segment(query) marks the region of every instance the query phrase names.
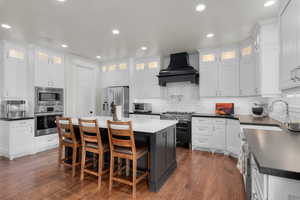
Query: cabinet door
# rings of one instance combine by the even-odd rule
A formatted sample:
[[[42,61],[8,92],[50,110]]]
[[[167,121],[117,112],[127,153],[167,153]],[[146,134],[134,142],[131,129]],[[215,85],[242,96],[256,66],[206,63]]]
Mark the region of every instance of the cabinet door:
[[[239,78],[238,63],[238,54],[237,47],[233,46],[234,47],[223,48],[220,54],[219,77],[219,96],[238,96],[239,92],[239,81],[238,76]]]
[[[224,119],[215,119],[214,122],[213,134],[212,138],[213,141],[211,147],[212,145],[212,148],[220,150],[224,150],[226,146],[226,127],[226,120]]]
[[[45,87],[49,87],[50,84],[51,86],[51,78],[52,78],[50,69],[49,64],[50,57],[49,53],[45,50],[40,49],[36,49],[35,54],[35,86]]]
[[[227,151],[235,155],[239,155],[241,144],[240,134],[241,130],[240,128],[240,124],[238,120],[228,120],[227,123],[226,137]]]
[[[281,50],[280,73],[280,85],[281,89],[287,89],[293,87],[293,82],[291,79],[291,70],[295,68],[297,65],[297,25],[298,5],[297,0],[291,0],[289,4],[286,8],[281,15],[280,19],[281,21]]]
[[[300,200],[300,192],[299,188],[300,186],[300,182],[295,180],[277,177],[271,176],[269,176],[269,188],[268,199],[273,200]]]
[[[51,85],[50,85],[51,87],[60,88],[64,88],[64,72],[65,74],[64,65],[64,58],[63,56],[58,54],[52,53],[49,61],[49,72],[50,80],[49,80]]]
[[[26,49],[21,47],[16,46],[11,44],[5,44],[4,67],[4,77],[3,75],[4,83],[3,81],[4,87],[4,97],[17,98],[26,98],[27,96],[27,78],[28,80],[27,72],[28,74],[27,65],[27,60]]]
[[[240,68],[239,74],[240,73],[239,79],[240,81],[240,96],[251,96],[256,95],[256,72],[255,61],[255,57],[253,53],[253,46],[251,42],[247,42],[241,46]]]
[[[199,82],[200,94],[201,97],[210,97],[217,96],[218,86],[219,73],[218,66],[218,50],[204,50],[199,52],[200,58],[200,66],[199,68],[200,78]]]

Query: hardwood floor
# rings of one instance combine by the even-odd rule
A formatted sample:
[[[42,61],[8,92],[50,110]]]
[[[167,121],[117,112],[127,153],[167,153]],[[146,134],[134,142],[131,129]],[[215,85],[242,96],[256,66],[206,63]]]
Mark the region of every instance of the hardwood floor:
[[[119,184],[114,184],[111,197],[108,194],[108,176],[104,176],[100,192],[97,189],[97,178],[87,175],[85,180],[81,183],[78,172],[74,178],[72,178],[71,168],[61,167],[60,169],[57,164],[58,151],[56,149],[34,155],[21,158],[11,161],[0,158],[0,200],[23,199],[34,200],[38,199],[49,200],[73,200],[82,199],[91,200],[95,199],[100,200],[108,199],[113,200],[122,200],[131,198],[131,187]],[[236,160],[226,156],[197,151],[190,151],[186,149],[177,148],[177,154],[178,168],[158,193],[149,192],[147,186],[146,181],[142,181],[137,187],[137,199],[150,200],[245,200],[245,195],[242,178],[236,167]]]

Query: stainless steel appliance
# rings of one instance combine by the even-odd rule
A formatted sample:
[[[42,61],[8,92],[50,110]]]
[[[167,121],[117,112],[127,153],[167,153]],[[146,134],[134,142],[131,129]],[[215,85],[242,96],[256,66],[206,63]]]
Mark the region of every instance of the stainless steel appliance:
[[[36,87],[35,90],[35,129],[35,135],[36,137],[45,135],[54,134],[57,132],[56,129],[56,124],[55,122],[56,116],[63,116],[64,108],[64,90],[61,88],[46,88]]]
[[[191,148],[191,129],[192,113],[186,112],[165,112],[160,115],[160,119],[163,120],[178,120],[178,122],[176,126],[176,140],[177,146],[183,146],[181,147]]]
[[[17,119],[24,118],[26,114],[26,101],[24,100],[5,100],[1,102],[1,117],[9,119]]]
[[[111,108],[112,102],[114,105],[121,106],[122,106],[123,113],[123,117],[129,117],[129,87],[127,86],[119,86],[115,87],[109,87],[104,89],[103,92],[102,108],[101,111],[102,115],[111,116]]]
[[[152,104],[150,103],[133,103],[133,111],[139,113],[151,113],[152,111]]]

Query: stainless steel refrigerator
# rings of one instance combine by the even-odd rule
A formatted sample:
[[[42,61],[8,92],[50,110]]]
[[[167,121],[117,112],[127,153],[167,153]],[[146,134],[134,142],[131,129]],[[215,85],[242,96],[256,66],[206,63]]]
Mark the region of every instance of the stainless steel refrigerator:
[[[119,105],[122,106],[123,112],[123,117],[129,117],[129,87],[127,86],[118,86],[114,87],[110,87],[103,89],[102,109],[101,110],[102,115],[110,116],[111,114],[111,107],[112,101],[115,105]]]

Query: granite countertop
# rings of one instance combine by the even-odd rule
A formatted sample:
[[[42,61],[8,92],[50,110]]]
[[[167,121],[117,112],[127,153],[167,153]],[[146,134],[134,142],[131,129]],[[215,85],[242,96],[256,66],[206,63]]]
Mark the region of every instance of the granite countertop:
[[[0,118],[1,121],[16,121],[25,120],[34,119],[34,116],[25,116],[25,117],[13,119],[11,118]]]
[[[137,132],[151,133],[155,133],[172,126],[176,125],[178,121],[176,120],[167,120],[151,119],[147,119],[123,118],[122,122],[123,121],[127,121],[131,120],[132,122],[133,130]],[[112,117],[102,116],[97,116],[95,117],[82,117],[82,119],[97,119],[100,128],[107,128],[106,123],[107,120],[112,120]],[[78,126],[78,118],[72,118],[72,122],[73,124]]]
[[[250,151],[254,158],[258,166],[260,173],[276,176],[293,179],[300,180],[300,134],[296,134],[286,130],[278,131],[273,131],[250,129],[244,129],[244,131]]]

